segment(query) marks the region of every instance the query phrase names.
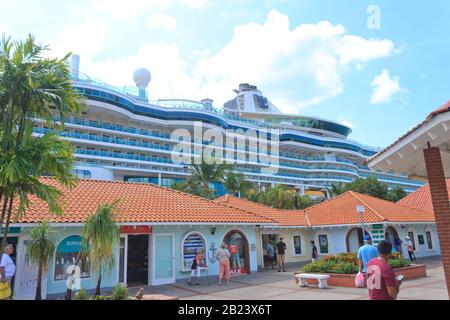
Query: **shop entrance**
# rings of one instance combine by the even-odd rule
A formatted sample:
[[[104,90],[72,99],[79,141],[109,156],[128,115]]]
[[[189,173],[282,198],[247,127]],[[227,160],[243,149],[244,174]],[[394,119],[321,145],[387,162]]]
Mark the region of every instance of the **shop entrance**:
[[[350,253],[357,253],[360,247],[364,245],[364,238],[362,230],[363,229],[359,227],[351,229],[347,234],[346,239],[347,252]],[[366,236],[370,236],[370,234],[365,229],[365,234]]]
[[[263,264],[265,269],[270,269],[270,268],[274,269],[277,265],[278,264],[277,259],[276,249],[275,248],[276,244],[279,240],[279,235],[277,234],[264,234],[263,233],[262,238]],[[269,247],[270,245],[273,249],[273,257],[270,257],[269,253],[270,249]]]
[[[149,234],[143,235],[128,235],[127,240],[127,278],[126,278],[128,286],[131,287],[143,285],[148,285],[148,281],[149,241]]]
[[[237,230],[233,230],[225,234],[224,241],[228,246],[231,255],[230,259],[231,275],[234,276],[238,276],[248,274],[250,273],[250,255],[249,244],[246,236],[241,232]]]

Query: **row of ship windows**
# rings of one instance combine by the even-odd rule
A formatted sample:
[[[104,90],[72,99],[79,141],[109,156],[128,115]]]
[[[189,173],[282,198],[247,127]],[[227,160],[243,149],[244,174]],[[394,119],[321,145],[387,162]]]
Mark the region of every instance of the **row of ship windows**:
[[[95,148],[90,147],[84,148],[78,146],[76,150],[77,154],[83,154],[97,156],[126,159],[142,161],[157,162],[171,164],[173,164],[172,160],[166,156],[151,155],[141,154],[137,154],[133,152],[124,152],[115,150],[111,151],[104,149],[99,150]],[[308,170],[334,170],[357,175],[357,171],[335,166],[301,166],[283,162],[282,161],[278,164],[283,167],[288,167],[301,169]],[[248,170],[258,170],[260,173],[260,170],[253,168],[255,167],[247,166]],[[245,161],[249,160],[248,156]],[[234,160],[238,160],[236,156]],[[259,160],[258,163],[262,163]]]
[[[166,139],[171,139],[171,133],[166,131],[153,130],[140,128],[128,127],[122,125],[105,122],[101,122],[96,120],[92,120],[74,117],[72,117],[65,120],[64,122],[73,124],[106,129],[114,131],[118,131],[130,133],[143,135],[152,137]],[[306,157],[296,154],[284,152],[279,152],[282,156],[301,160],[312,161],[318,160],[319,161],[331,161],[347,163],[352,165],[356,165],[355,163],[349,160],[342,158],[336,157],[333,155],[332,159],[327,159],[327,156],[321,157]],[[54,118],[55,121],[59,121],[59,119],[56,115]],[[245,151],[250,151],[247,147]],[[256,150],[250,150],[253,151],[258,151]]]
[[[114,162],[114,163],[99,160],[85,159],[78,164],[85,165],[106,167],[110,166],[117,167],[147,169],[166,173],[167,174],[181,174],[186,175],[185,170],[171,167],[162,167],[139,164]],[[296,179],[300,178],[294,175],[281,175],[268,177],[259,175],[259,172],[251,172],[252,167],[240,166],[233,169],[235,171],[241,172],[247,175],[248,179],[258,183],[265,182],[269,185],[277,181],[279,183],[296,186],[300,183],[298,180],[292,180],[288,178],[291,176]],[[314,186],[329,187],[335,182],[331,181],[314,181]],[[334,179],[347,182],[352,182],[352,180],[341,176],[337,177],[328,176],[324,179]],[[88,171],[84,170],[79,176],[80,178],[89,179],[92,174]],[[390,187],[400,186],[401,187],[406,187],[399,183],[389,182]],[[412,192],[419,188],[418,187],[411,187],[405,188],[405,191]],[[305,186],[311,182],[305,181]],[[316,176],[314,178],[320,179],[320,177]]]
[[[166,151],[173,151],[173,146],[156,142],[155,143],[144,141],[139,141],[135,139],[125,139],[117,137],[112,137],[107,135],[103,135],[99,136],[97,134],[91,133],[86,134],[76,130],[72,131],[67,129],[63,132],[59,132],[60,136],[66,137],[87,140],[118,144],[134,146],[147,148],[152,149],[156,149]],[[325,165],[321,166],[313,165],[309,166],[305,166],[299,165],[293,162],[282,161],[280,164],[284,166],[295,168],[306,169],[322,169],[337,170],[351,172],[356,174],[358,170],[337,166],[329,166]],[[52,131],[52,129],[35,127],[35,133],[46,133]],[[320,161],[325,161],[326,158],[314,158]],[[245,158],[246,161],[250,159],[250,155],[246,155]],[[235,155],[235,160],[237,160],[239,156]],[[134,155],[134,153],[130,153],[128,154]],[[140,156],[145,157],[145,154]]]

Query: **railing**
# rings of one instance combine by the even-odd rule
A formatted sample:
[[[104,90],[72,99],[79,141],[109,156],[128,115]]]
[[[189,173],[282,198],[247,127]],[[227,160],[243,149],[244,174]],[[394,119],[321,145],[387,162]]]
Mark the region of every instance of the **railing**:
[[[267,130],[279,129],[281,127],[255,120],[236,117],[226,114],[224,114],[222,109],[214,108],[208,108],[198,102],[190,101],[181,99],[178,101],[186,101],[186,103],[176,104],[169,104],[173,108],[180,108],[198,110],[218,115],[225,119],[241,123],[254,125],[255,127]],[[135,90],[130,90],[130,88],[119,88],[112,86],[100,81],[88,79],[73,79],[77,82],[92,85],[125,95],[139,101],[139,98]],[[351,140],[346,140],[346,143],[355,145],[361,149],[363,154],[368,152],[375,153],[381,149],[363,145],[358,142]],[[167,108],[164,104],[164,100],[156,100],[151,103]],[[304,131],[305,127],[300,127],[297,129],[294,128],[290,130],[306,133]],[[161,105],[160,101],[163,102]]]
[[[147,142],[131,141],[119,138],[101,137],[90,134],[84,134],[68,132],[57,132],[52,129],[35,127],[34,130],[35,133],[43,134],[51,132],[55,132],[64,137],[100,142],[146,148],[151,150],[164,151],[169,152],[173,150],[173,146],[163,145]],[[127,153],[95,151],[93,150],[85,150],[86,153],[82,153],[78,148],[77,153],[82,154],[99,156],[104,157],[111,157],[125,159],[173,164],[173,162],[169,159],[152,155],[153,156],[146,156]],[[327,170],[340,171],[344,173],[349,173],[360,176],[367,177],[372,174],[361,173],[356,170],[334,166],[303,166],[281,161],[278,164],[283,167],[312,171],[317,170]],[[418,186],[424,185],[424,183],[416,181],[410,180],[406,178],[386,176],[378,173],[371,173],[376,175],[380,179]],[[327,161],[323,158],[317,157],[312,161]],[[258,160],[258,161],[253,164],[266,164]],[[237,156],[233,159],[237,160]],[[341,162],[348,163],[343,161]]]

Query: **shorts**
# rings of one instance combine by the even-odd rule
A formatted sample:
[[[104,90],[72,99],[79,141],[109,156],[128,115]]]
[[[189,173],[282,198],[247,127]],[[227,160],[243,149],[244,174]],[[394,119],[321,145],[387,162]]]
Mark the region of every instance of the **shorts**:
[[[199,267],[195,268],[197,269],[192,269],[191,272],[191,277],[200,277],[201,275],[201,268]]]

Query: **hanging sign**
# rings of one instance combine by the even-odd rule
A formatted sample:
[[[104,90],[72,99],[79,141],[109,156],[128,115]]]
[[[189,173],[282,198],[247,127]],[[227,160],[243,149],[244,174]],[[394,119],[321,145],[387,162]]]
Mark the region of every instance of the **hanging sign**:
[[[120,229],[120,233],[123,234],[151,234],[152,232],[152,227],[150,226],[121,226]]]

